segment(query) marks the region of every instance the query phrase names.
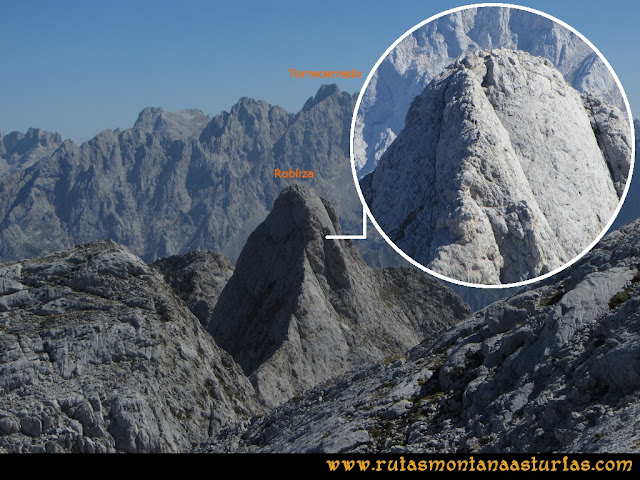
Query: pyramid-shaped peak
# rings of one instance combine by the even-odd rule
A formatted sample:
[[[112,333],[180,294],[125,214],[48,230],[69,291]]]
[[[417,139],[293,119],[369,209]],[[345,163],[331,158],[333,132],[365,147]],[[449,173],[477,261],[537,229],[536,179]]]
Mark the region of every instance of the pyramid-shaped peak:
[[[421,274],[411,269],[374,271],[364,262],[351,242],[324,238],[328,234],[340,233],[336,211],[309,187],[295,184],[282,191],[268,217],[250,236],[238,260],[234,273],[220,295],[207,327],[217,343],[230,353],[247,374],[266,403],[274,405],[355,365],[396,354],[417,344],[425,336],[460,317],[450,307],[462,303],[453,293],[443,294],[443,287],[430,279],[419,278]],[[397,301],[391,305],[386,301],[392,294]],[[440,304],[434,299],[447,297],[447,301]],[[466,309],[455,308],[464,314]]]
[[[140,112],[136,121],[134,125],[134,129],[141,130],[145,132],[152,132],[156,121],[164,112],[163,108],[157,107],[146,107]]]
[[[318,196],[312,188],[297,183],[284,189],[274,203],[273,209],[265,222],[276,236],[286,235],[290,229],[297,229],[311,236],[340,234],[340,228],[337,213],[331,204]]]
[[[341,92],[337,84],[330,84],[328,85],[322,85],[317,92],[314,97],[310,97],[306,102],[302,109],[303,111],[308,110],[324,100],[332,96],[338,96]]]

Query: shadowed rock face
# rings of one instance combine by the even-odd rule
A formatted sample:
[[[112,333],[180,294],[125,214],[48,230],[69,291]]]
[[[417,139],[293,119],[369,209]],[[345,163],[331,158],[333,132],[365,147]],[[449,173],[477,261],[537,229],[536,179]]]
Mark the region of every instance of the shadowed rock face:
[[[412,104],[406,118],[406,126],[382,157],[377,168],[362,181],[363,194],[378,223],[396,245],[421,264],[448,277],[472,283],[487,284],[511,283],[530,279],[559,268],[585,250],[602,232],[617,208],[629,171],[631,152],[631,133],[623,114],[593,98],[580,95],[547,60],[523,52],[500,49],[472,54],[455,63],[430,83]]]
[[[624,203],[616,220],[612,226],[612,230],[620,227],[631,222],[640,217],[640,175],[634,174],[631,180]],[[636,134],[635,137],[635,165],[639,165],[637,160],[640,147],[640,123],[637,119],[633,121]]]
[[[597,97],[587,94],[582,94],[582,100],[590,120],[591,126],[601,151],[607,163],[618,197],[622,197],[629,174],[632,148],[631,141],[631,132],[628,125],[628,121],[618,109],[609,105]]]
[[[201,324],[205,327],[209,320],[220,293],[233,273],[233,266],[225,255],[210,251],[193,251],[185,254],[168,257],[158,260],[151,265],[162,273],[167,283],[178,296],[184,301],[191,312],[200,320]]]
[[[341,233],[336,211],[309,188],[297,185],[286,189],[277,199],[269,216],[251,235],[239,258],[233,275],[222,292],[207,328],[218,344],[227,350],[241,366],[267,404],[275,405],[356,365],[401,353],[421,340],[458,321],[468,314],[468,307],[447,288],[418,271],[406,268],[372,269],[365,264],[350,241],[327,240],[324,235]]]
[[[253,388],[230,356],[216,345],[182,301],[174,294],[158,272],[145,264],[127,249],[109,240],[84,245],[46,257],[0,265],[0,448],[10,452],[164,452],[184,451],[208,437],[219,427],[248,417],[258,409]]]
[[[503,452],[635,452],[640,436],[638,429],[640,374],[640,221],[636,221],[609,235],[578,263],[553,278],[493,304],[395,360],[362,367],[310,391],[298,399],[248,424],[230,428],[209,440],[205,451],[266,452],[394,452],[398,453]]]

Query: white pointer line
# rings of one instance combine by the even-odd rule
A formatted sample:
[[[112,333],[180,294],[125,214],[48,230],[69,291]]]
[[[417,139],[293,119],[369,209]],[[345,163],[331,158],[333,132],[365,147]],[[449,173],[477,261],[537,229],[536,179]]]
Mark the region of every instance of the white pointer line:
[[[338,240],[347,239],[367,239],[367,221],[366,212],[363,206],[363,214],[362,218],[363,222],[363,235],[326,235],[325,238],[328,239]]]

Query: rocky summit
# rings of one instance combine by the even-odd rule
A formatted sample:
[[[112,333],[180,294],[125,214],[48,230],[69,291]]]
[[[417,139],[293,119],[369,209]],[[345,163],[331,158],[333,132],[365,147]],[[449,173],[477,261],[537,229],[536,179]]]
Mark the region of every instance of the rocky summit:
[[[26,133],[18,132],[12,132],[6,135],[0,130],[0,178],[30,167],[39,161],[51,155],[61,145],[62,140],[59,134],[44,131],[34,128],[30,128]]]
[[[145,264],[127,249],[110,241],[98,241],[45,257],[0,266],[0,452],[172,452],[185,451],[200,443],[221,426],[248,418],[259,410],[253,388],[231,357],[216,345],[181,299],[173,293],[159,272]]]
[[[624,102],[618,85],[603,61],[589,45],[566,27],[536,13],[506,6],[486,6],[463,9],[446,15],[428,23],[408,34],[381,63],[363,93],[354,133],[355,166],[360,178],[374,170],[383,153],[402,130],[407,112],[414,98],[419,95],[428,84],[447,67],[466,55],[478,51],[500,48],[523,51],[549,60],[558,70],[568,83],[581,93],[591,94],[624,111]]]
[[[207,328],[217,343],[231,354],[249,377],[266,404],[275,405],[360,364],[400,354],[424,339],[464,318],[469,312],[468,307],[450,290],[417,270],[397,267],[375,270],[366,265],[350,241],[326,239],[325,235],[341,234],[335,209],[306,186],[295,185],[284,190],[275,203],[269,216],[250,236],[239,258],[234,272],[218,300]]]
[[[435,78],[413,102],[407,114],[405,127],[383,155],[376,169],[362,180],[363,194],[377,222],[399,248],[426,267],[453,279],[480,284],[512,283],[530,279],[558,268],[584,251],[603,231],[617,209],[629,172],[632,148],[631,131],[622,113],[592,97],[580,95],[548,60],[520,51],[498,49],[472,53],[456,62]]]
[[[640,411],[640,345],[638,332],[640,305],[640,220],[609,235],[581,261],[555,277],[488,306],[442,334],[393,359],[358,368],[246,423],[221,430],[197,451],[232,452],[427,453],[475,452],[496,453],[569,452],[637,452],[640,445],[638,422]]]

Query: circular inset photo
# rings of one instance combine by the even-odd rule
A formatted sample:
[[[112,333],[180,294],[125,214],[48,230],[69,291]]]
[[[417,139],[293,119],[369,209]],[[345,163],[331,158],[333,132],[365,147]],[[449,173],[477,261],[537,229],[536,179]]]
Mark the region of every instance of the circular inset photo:
[[[585,37],[569,26],[541,12],[514,5],[492,4],[459,7],[422,22],[399,38],[378,61],[367,78],[356,105],[351,132],[351,157],[354,177],[364,208],[376,228],[392,247],[414,265],[442,279],[468,286],[495,288],[519,286],[545,278],[574,263],[596,244],[613,222],[624,200],[633,169],[634,139],[632,116],[624,90],[609,63]]]

